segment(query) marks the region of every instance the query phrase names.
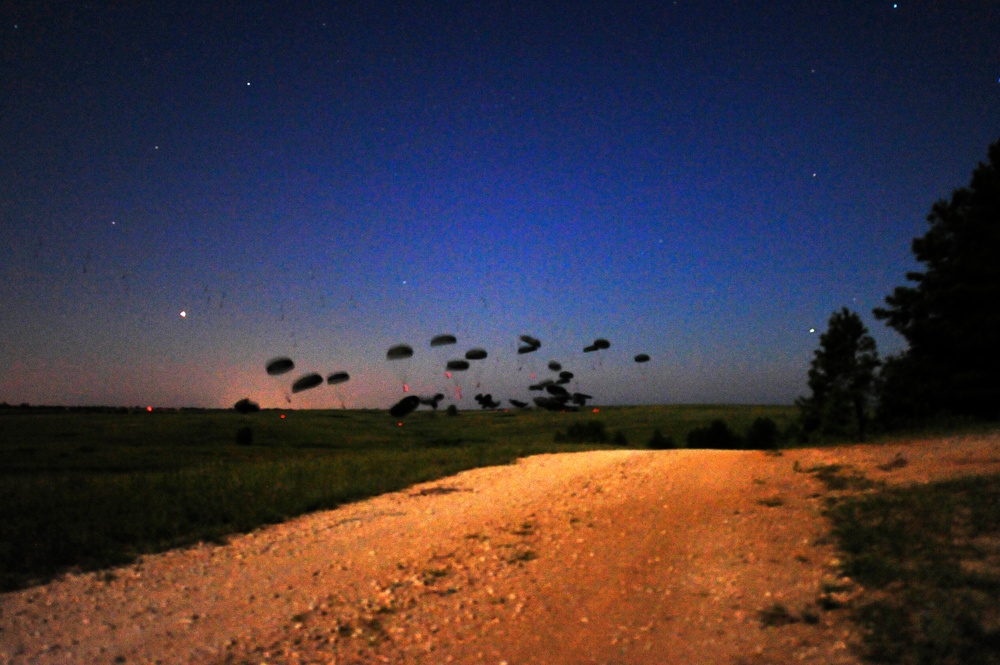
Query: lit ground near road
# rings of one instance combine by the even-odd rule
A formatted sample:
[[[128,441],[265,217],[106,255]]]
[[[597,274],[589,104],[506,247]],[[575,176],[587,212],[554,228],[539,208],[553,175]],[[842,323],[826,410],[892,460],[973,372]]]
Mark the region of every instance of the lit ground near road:
[[[854,663],[860,634],[843,610],[824,610],[816,603],[830,587],[847,596],[859,590],[838,577],[838,560],[821,510],[827,487],[806,470],[824,464],[846,464],[874,480],[902,484],[1000,470],[1000,437],[960,437],[886,445],[794,450],[776,456],[758,452],[690,451],[614,451],[535,456],[511,466],[484,468],[232,538],[228,544],[203,546],[143,558],[139,563],[106,573],[67,576],[47,585],[0,596],[0,662],[325,663],[764,663],[777,662]]]

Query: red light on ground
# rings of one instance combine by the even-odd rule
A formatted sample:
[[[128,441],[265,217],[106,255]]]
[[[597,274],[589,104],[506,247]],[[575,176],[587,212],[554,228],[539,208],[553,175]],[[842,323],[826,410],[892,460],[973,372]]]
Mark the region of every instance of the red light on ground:
[[[397,422],[397,427],[402,427],[403,425],[403,423],[401,422]]]
[[[286,417],[286,415],[284,414],[280,414],[280,419],[285,419]]]
[[[153,407],[151,406],[147,406],[146,408],[147,412],[151,412],[153,411]]]
[[[599,413],[600,411],[600,409],[595,407],[595,408],[592,409],[592,413]]]
[[[410,390],[410,389],[409,385],[404,383],[403,388],[404,392],[409,392]]]

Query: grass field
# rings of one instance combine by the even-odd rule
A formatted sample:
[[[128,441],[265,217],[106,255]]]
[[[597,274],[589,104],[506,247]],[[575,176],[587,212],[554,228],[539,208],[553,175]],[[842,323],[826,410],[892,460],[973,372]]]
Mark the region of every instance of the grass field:
[[[0,591],[42,582],[65,571],[98,569],[134,559],[138,555],[205,540],[214,540],[311,511],[328,508],[475,467],[508,463],[525,455],[611,447],[607,444],[555,444],[555,435],[578,423],[601,422],[609,436],[621,432],[627,447],[644,448],[655,430],[681,444],[691,430],[722,418],[735,432],[744,433],[756,417],[770,417],[782,429],[796,417],[794,406],[608,406],[599,412],[557,413],[542,411],[461,412],[454,417],[432,412],[412,413],[401,427],[383,411],[265,411],[245,415],[230,411],[171,411],[99,413],[46,409],[0,409]],[[249,427],[250,444],[237,444],[237,432]]]
[[[868,480],[862,475],[829,467],[812,470],[833,490],[848,490],[846,495],[830,498],[827,512],[844,558],[843,572],[866,589],[851,605],[853,619],[865,628],[864,656],[871,662],[909,664],[1000,664],[1000,475],[973,476],[939,482],[889,489]]]

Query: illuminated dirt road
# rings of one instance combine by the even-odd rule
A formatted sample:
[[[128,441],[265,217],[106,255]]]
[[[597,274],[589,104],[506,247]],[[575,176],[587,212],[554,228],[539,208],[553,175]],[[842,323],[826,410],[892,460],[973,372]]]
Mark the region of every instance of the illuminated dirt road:
[[[820,464],[849,464],[872,479],[900,483],[1000,469],[1000,437],[783,452],[619,451],[537,456],[510,466],[480,469],[237,537],[224,546],[208,545],[143,558],[139,563],[104,573],[68,576],[45,586],[0,596],[0,662],[7,663],[313,663],[769,663],[776,662],[853,663],[859,634],[842,610],[823,611],[816,602],[831,583],[847,596],[858,589],[838,576],[838,562],[821,509],[826,487],[805,470]],[[907,464],[891,464],[901,454]]]

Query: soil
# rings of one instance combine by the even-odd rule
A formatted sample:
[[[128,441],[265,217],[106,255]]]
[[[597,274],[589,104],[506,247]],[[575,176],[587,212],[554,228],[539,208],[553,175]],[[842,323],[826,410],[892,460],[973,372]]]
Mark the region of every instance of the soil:
[[[862,589],[840,576],[837,556],[822,509],[827,489],[808,469],[825,464],[845,464],[873,480],[904,484],[1000,470],[1000,435],[863,446],[791,450],[776,455],[753,451],[609,451],[534,456],[509,466],[483,468],[231,538],[225,545],[207,544],[151,556],[110,571],[65,576],[46,585],[0,595],[0,663],[548,663],[857,663],[860,634],[840,605]]]

